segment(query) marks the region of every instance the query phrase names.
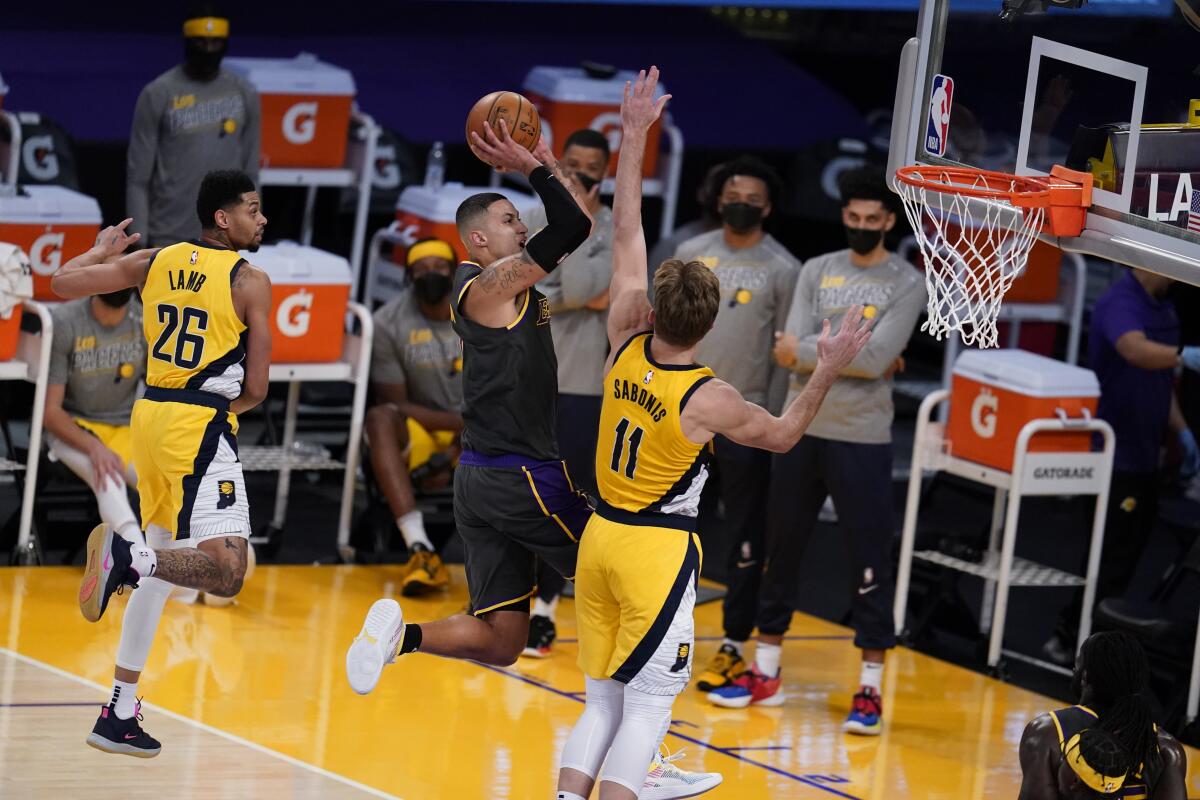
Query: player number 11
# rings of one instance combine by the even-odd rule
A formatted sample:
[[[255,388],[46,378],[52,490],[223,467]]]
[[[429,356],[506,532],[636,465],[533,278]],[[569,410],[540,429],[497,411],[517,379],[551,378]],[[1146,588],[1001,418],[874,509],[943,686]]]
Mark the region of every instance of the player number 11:
[[[624,417],[616,427],[614,445],[610,468],[615,472],[620,472],[620,464],[623,453],[626,435],[629,432],[629,455],[624,471],[625,477],[634,480],[639,447],[644,433],[642,428],[634,426],[630,432],[630,421]]]

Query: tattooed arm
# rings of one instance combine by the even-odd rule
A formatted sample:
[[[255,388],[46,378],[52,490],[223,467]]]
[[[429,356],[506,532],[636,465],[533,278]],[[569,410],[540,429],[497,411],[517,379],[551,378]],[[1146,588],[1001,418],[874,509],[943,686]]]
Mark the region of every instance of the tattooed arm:
[[[240,593],[248,562],[248,540],[241,537],[208,538],[196,547],[156,551],[157,565],[153,576],[175,585],[196,589],[222,597],[232,597]]]

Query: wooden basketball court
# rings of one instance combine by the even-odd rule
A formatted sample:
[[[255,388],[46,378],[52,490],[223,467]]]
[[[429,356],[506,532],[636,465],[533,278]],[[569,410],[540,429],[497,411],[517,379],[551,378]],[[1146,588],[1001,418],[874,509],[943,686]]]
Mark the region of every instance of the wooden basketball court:
[[[78,571],[69,567],[0,569],[0,798],[65,798],[106,795],[105,786],[127,798],[522,798],[551,797],[557,754],[582,707],[583,678],[575,666],[574,615],[570,600],[559,606],[560,642],[551,658],[499,669],[417,655],[401,658],[368,698],[354,695],[343,676],[344,651],[372,600],[395,589],[398,567],[261,567],[233,608],[168,604],[143,682],[145,727],[164,743],[162,754],[151,761],[101,754],[83,742],[107,696],[124,597],[95,626],[84,622],[76,607]],[[683,766],[723,772],[726,781],[706,798],[1013,798],[1019,788],[1017,741],[1028,718],[1059,703],[902,648],[891,656],[885,682],[886,733],[874,740],[845,736],[838,729],[848,707],[858,660],[847,629],[798,614],[784,653],[787,700],[783,706],[737,711],[712,707],[693,689],[678,700],[668,747],[686,750]],[[417,622],[461,609],[467,600],[461,569],[455,569],[453,589],[441,599],[404,602],[408,617]],[[697,662],[705,663],[719,643],[719,603],[699,608]],[[1195,750],[1189,750],[1189,793],[1200,793]]]

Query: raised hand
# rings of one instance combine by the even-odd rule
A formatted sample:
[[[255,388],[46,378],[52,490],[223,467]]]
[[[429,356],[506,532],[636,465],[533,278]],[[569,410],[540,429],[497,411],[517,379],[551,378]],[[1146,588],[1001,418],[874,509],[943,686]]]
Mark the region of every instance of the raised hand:
[[[627,132],[636,130],[647,131],[659,118],[671,95],[665,95],[656,101],[654,97],[660,72],[656,66],[652,66],[648,72],[644,70],[640,71],[634,83],[626,82],[621,109],[622,129]]]
[[[107,260],[121,255],[131,245],[139,241],[141,237],[140,233],[127,234],[126,229],[132,222],[132,218],[127,218],[117,225],[107,227],[98,234],[94,250],[102,256],[102,260]]]
[[[818,362],[818,369],[823,367],[839,372],[850,364],[867,343],[871,335],[872,320],[864,319],[864,307],[856,304],[846,312],[836,335],[830,336],[831,325],[828,319],[824,320],[821,334],[817,342]]]
[[[518,172],[527,175],[539,166],[538,160],[526,149],[512,140],[505,120],[498,120],[499,136],[489,125],[485,124],[483,138],[474,130],[470,134],[472,148],[481,159],[500,172]]]

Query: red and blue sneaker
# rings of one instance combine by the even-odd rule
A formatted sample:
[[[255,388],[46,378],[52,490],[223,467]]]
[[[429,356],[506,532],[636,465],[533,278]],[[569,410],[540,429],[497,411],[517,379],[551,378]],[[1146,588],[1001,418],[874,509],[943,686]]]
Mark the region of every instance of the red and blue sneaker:
[[[737,676],[729,685],[708,692],[707,699],[713,704],[729,708],[744,708],[750,705],[777,706],[784,702],[785,697],[781,689],[781,671],[773,677],[768,677],[758,671],[755,666]]]
[[[843,732],[859,735],[876,736],[882,732],[882,700],[877,691],[870,687],[864,686],[859,692],[854,695],[851,712],[842,727]]]

